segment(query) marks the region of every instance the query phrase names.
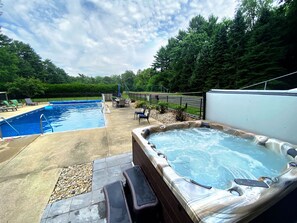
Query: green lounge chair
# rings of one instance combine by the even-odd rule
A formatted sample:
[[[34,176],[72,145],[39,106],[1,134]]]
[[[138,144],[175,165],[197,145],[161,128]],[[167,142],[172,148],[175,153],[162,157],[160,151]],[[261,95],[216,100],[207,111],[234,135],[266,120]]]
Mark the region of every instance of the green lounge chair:
[[[23,104],[18,102],[16,99],[14,99],[10,100],[11,103],[17,107],[23,107]]]
[[[11,109],[13,112],[13,110],[17,110],[17,107],[15,105],[7,103],[9,102],[5,100],[1,102],[5,105],[6,110],[7,109]]]

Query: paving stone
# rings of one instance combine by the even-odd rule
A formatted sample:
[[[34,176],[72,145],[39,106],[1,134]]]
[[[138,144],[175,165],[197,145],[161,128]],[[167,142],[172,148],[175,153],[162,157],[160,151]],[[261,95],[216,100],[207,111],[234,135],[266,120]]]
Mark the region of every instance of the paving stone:
[[[98,170],[94,172],[93,173],[92,186],[92,190],[96,190],[100,189],[105,185],[108,183],[108,178],[109,178],[106,170]]]
[[[60,214],[66,213],[70,211],[70,206],[72,199],[73,198],[68,198],[70,199],[61,200],[54,203],[52,203],[50,210],[48,214],[48,217],[52,217],[58,215],[62,215]]]
[[[93,164],[93,171],[101,170],[102,169],[106,169],[107,167],[106,159],[105,158],[103,159],[95,160]]]
[[[98,203],[98,208],[99,218],[102,219],[106,218],[106,202],[105,200]]]
[[[50,211],[51,205],[52,204],[48,204],[44,210],[43,212],[42,219],[47,218]]]
[[[63,200],[47,205],[42,216],[41,223],[57,223],[61,222],[66,223],[106,223],[106,204],[104,194],[102,190],[103,186],[118,180],[125,182],[125,178],[122,174],[123,171],[133,166],[132,163],[132,153],[127,153],[111,157],[95,160],[93,163],[93,168],[92,191],[88,193],[79,195],[74,197]]]
[[[97,204],[77,210],[73,211],[72,210],[69,214],[69,221],[72,223],[84,223],[88,222],[97,221],[97,223],[100,218],[99,219],[99,214],[98,205]]]
[[[68,223],[69,221],[69,213],[66,213],[59,215],[49,218],[46,219],[46,223]]]
[[[112,166],[114,167],[110,167],[107,169],[108,177],[111,178],[116,177],[120,175],[122,175],[122,171],[120,166]]]
[[[106,184],[110,184],[117,181],[123,181],[121,182],[125,183],[125,179],[123,175],[117,175],[119,176],[114,176],[110,178],[109,177]]]
[[[46,223],[47,219],[46,218],[42,218],[44,219],[41,219],[40,223]]]
[[[104,200],[105,199],[104,194],[102,189],[97,189],[99,190],[93,190],[92,192],[92,196],[91,203],[94,204],[98,203]]]
[[[94,160],[94,164],[97,163],[102,163],[106,162],[106,157],[102,158],[101,158]]]
[[[132,162],[124,164],[123,164],[120,166],[122,171],[122,172],[132,167],[133,166]]]
[[[119,165],[133,161],[132,160],[132,158],[131,153],[125,153],[127,154],[123,154],[119,155],[106,158],[107,166],[108,167],[116,166]]]
[[[70,211],[71,211],[83,208],[91,205],[92,197],[92,192],[87,193],[83,194],[73,197],[70,207]]]
[[[98,221],[95,222],[95,221],[91,223],[104,223],[108,222],[106,220],[106,218],[102,219],[98,219],[100,220]]]

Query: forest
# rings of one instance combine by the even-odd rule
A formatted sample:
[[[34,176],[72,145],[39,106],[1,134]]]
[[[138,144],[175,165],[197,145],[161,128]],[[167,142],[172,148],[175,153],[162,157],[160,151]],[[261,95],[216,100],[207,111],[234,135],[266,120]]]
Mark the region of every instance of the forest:
[[[121,84],[124,90],[137,91],[161,91],[165,89],[171,92],[196,92],[207,91],[212,88],[229,89],[238,89],[248,85],[283,75],[297,70],[297,0],[291,0],[274,2],[270,0],[240,0],[233,19],[224,19],[220,21],[214,14],[208,18],[198,15],[190,20],[187,30],[180,30],[176,36],[168,39],[167,44],[159,49],[156,53],[151,67],[143,70],[139,70],[135,73],[128,70],[121,74],[107,74],[103,77],[90,77],[80,73],[75,77],[71,76],[48,59],[43,60],[30,45],[10,38],[1,32],[0,37],[0,90],[7,90],[12,93],[18,90],[18,86],[25,82],[31,82],[35,85],[50,84],[98,84],[112,85]],[[285,83],[278,83],[281,88],[286,89],[292,87]],[[297,78],[294,74],[291,84],[297,82]],[[42,89],[37,95],[43,93]]]

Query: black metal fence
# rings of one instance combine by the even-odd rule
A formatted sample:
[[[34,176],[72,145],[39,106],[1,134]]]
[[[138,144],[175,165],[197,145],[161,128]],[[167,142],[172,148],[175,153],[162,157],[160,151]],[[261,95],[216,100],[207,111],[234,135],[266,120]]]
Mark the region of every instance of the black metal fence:
[[[195,118],[201,119],[205,119],[205,93],[197,93],[190,95],[177,95],[162,93],[158,94],[154,93],[155,94],[149,94],[133,92],[129,92],[129,97],[132,99],[137,100],[141,100],[146,101],[150,104],[156,104],[159,102],[164,102],[168,103],[169,107],[169,108],[174,109],[178,107],[179,106],[186,106],[186,113],[191,116],[195,116]]]

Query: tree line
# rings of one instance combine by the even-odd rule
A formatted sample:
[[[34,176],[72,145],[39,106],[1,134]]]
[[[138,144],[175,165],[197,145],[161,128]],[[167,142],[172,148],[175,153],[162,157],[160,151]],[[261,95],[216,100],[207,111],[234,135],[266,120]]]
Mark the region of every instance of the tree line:
[[[161,84],[173,91],[206,91],[212,88],[233,89],[237,89],[255,83],[276,77],[297,70],[297,0],[279,2],[277,6],[273,6],[273,2],[269,0],[242,0],[239,5],[233,20],[225,19],[219,23],[217,17],[211,16],[207,19],[199,15],[193,18],[190,22],[187,31],[180,30],[177,36],[169,39],[167,45],[160,48],[155,56],[155,60],[152,67],[153,71],[149,80],[153,84]],[[284,83],[278,83],[280,87],[285,89],[291,87]],[[295,74],[294,81],[296,84],[297,78]]]
[[[43,60],[29,44],[14,40],[0,32],[0,89],[9,91],[16,94],[22,92],[21,86],[39,86],[45,83],[44,88],[34,90],[40,95],[50,83],[58,87],[59,84],[77,84],[94,85],[98,84],[105,85],[112,85],[121,84],[123,90],[146,91],[160,91],[165,89],[175,92],[206,91],[212,88],[235,89],[282,75],[297,70],[297,0],[290,0],[278,2],[273,4],[272,0],[243,0],[240,1],[233,19],[224,19],[220,21],[213,15],[206,19],[200,15],[192,18],[186,30],[180,30],[176,36],[168,39],[167,44],[159,49],[154,57],[154,61],[150,68],[139,70],[135,73],[129,70],[119,75],[90,77],[79,73],[77,77],[71,76],[48,59]],[[279,82],[280,87],[289,88],[288,84]],[[296,83],[296,76],[290,83]],[[51,87],[51,92],[55,91]]]

